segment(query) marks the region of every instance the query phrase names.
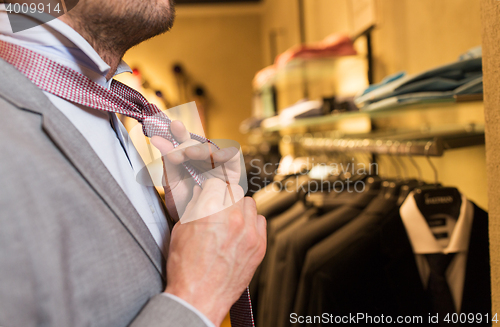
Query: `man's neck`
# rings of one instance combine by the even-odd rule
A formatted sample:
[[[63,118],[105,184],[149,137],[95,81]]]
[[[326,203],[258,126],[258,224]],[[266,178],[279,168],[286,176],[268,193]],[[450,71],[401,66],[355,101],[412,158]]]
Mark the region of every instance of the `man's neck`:
[[[119,47],[114,47],[107,44],[103,44],[97,40],[81,26],[73,20],[66,15],[62,15],[59,19],[71,27],[83,37],[94,49],[99,55],[110,67],[110,69],[107,74],[106,77],[107,80],[111,79],[114,75],[121,61],[126,50],[120,50]]]

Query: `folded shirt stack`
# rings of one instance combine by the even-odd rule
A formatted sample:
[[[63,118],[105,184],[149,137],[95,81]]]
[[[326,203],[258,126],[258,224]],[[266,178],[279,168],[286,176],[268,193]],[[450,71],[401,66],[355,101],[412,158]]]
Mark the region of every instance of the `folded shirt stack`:
[[[292,105],[282,110],[280,114],[278,115],[261,120],[253,119],[254,127],[260,126],[266,128],[270,128],[283,127],[291,124],[296,120],[301,119],[322,116],[351,111],[357,111],[358,109],[354,103],[352,96],[335,96],[333,97],[328,97],[316,100],[309,100],[303,99]],[[247,120],[239,127],[242,132],[246,130],[246,126],[250,124],[250,120]]]
[[[265,128],[271,128],[279,126],[285,126],[290,124],[297,119],[318,116],[322,115],[323,101],[321,100],[301,100],[293,105],[287,108],[283,109],[279,115],[273,117],[267,118],[262,121],[261,126]]]
[[[259,89],[273,82],[279,70],[284,68],[293,60],[298,58],[306,60],[310,60],[354,55],[358,54],[354,47],[352,39],[347,35],[340,33],[335,33],[328,36],[321,41],[313,43],[296,45],[292,47],[276,57],[274,64],[264,68],[257,73],[253,80],[253,85],[254,89]]]
[[[303,44],[292,47],[280,55],[275,60],[275,66],[278,68],[283,68],[291,61],[296,58],[307,59],[312,59],[327,58],[343,56],[356,55],[357,53],[354,47],[352,39],[348,36],[340,33],[336,33],[328,36],[326,38],[319,42],[308,44]]]
[[[472,49],[463,55],[462,54],[457,62],[452,63],[442,66],[414,75],[407,75],[403,72],[389,76],[380,83],[371,86],[355,97],[355,103],[362,110],[377,110],[418,103],[437,101],[445,99],[452,99],[458,95],[462,95],[479,94],[483,92],[482,77],[482,64],[481,47]]]

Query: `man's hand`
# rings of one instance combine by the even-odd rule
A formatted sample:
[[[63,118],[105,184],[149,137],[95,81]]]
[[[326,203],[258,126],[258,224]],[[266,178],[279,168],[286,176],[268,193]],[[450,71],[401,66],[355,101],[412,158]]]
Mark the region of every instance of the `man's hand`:
[[[182,216],[186,207],[192,196],[192,192],[195,182],[182,163],[188,162],[193,166],[203,173],[205,178],[218,178],[228,182],[232,185],[237,185],[241,176],[240,155],[238,149],[232,147],[218,150],[214,145],[208,143],[202,144],[195,140],[191,139],[190,135],[182,122],[174,120],[171,124],[171,132],[180,145],[175,149],[171,142],[158,136],[151,137],[151,143],[161,151],[164,168],[164,179],[165,201],[171,217],[175,220]],[[235,197],[236,201],[243,197],[243,195],[239,197]],[[201,217],[191,217],[191,219],[196,219]]]
[[[218,209],[229,201],[227,186],[222,180],[213,178],[206,181],[203,185],[203,191],[199,186],[194,187],[192,199],[189,203],[181,220],[200,211],[211,212],[217,212],[208,217],[184,224],[176,224],[172,232],[167,267],[168,284],[165,292],[175,295],[191,304],[201,312],[217,326],[219,326],[232,305],[237,301],[249,283],[258,265],[264,257],[266,246],[266,222],[264,217],[257,214],[254,200],[250,198],[243,198],[235,204],[223,210]],[[232,186],[232,192],[237,196],[243,196],[243,190],[238,186]]]
[[[255,270],[264,257],[266,246],[266,222],[264,216],[258,216],[254,200],[250,198],[244,198],[244,191],[238,184],[240,176],[240,159],[238,150],[234,147],[218,150],[214,145],[200,143],[192,139],[183,124],[174,120],[171,124],[171,132],[180,144],[175,150],[171,142],[156,136],[151,139],[152,144],[158,148],[163,156],[165,180],[165,197],[170,214],[176,219],[180,215],[182,224],[176,224],[172,231],[167,266],[168,283],[165,292],[172,294],[188,302],[201,312],[218,327],[232,305],[236,302],[250,282]],[[202,171],[207,179],[203,185],[203,189],[196,185],[182,164],[187,161]],[[212,170],[214,163],[217,168]],[[224,162],[224,169],[220,167]]]

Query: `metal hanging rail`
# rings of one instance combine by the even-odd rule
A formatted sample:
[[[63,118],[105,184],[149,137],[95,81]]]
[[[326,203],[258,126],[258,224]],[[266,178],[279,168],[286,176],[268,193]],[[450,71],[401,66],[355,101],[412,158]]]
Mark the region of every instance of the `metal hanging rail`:
[[[343,137],[339,138],[325,137],[303,137],[296,141],[303,150],[309,151],[322,152],[360,152],[378,154],[401,155],[424,156],[433,156],[437,157],[442,156],[445,150],[467,147],[484,144],[484,130],[472,130],[436,136],[428,135],[424,133],[418,137],[407,137],[410,135],[395,135],[392,137],[385,136],[382,138],[358,137]]]

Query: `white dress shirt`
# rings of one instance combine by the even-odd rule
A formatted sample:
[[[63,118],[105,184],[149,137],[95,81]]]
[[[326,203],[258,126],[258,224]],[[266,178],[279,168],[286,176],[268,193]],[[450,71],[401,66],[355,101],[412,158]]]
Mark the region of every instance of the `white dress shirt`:
[[[408,235],[415,257],[416,262],[424,288],[426,289],[430,273],[430,269],[425,254],[440,253],[445,254],[456,253],[449,265],[446,271],[446,279],[452,295],[457,312],[460,312],[462,301],[470,236],[473,220],[474,209],[472,204],[462,194],[462,202],[458,219],[456,220],[451,217],[441,217],[445,220],[446,224],[442,226],[430,228],[428,224],[418,208],[414,198],[414,191],[407,198],[400,208],[400,215]],[[433,234],[445,233],[449,236],[438,239]]]
[[[162,206],[155,189],[151,186],[142,185],[136,181],[136,176],[140,169],[144,167],[144,163],[129,137],[128,133],[115,114],[101,111],[75,104],[44,91],[49,99],[73,124],[85,138],[127,196],[145,223],[163,254],[167,256],[170,236],[168,224]],[[47,23],[13,34],[4,4],[0,4],[0,40],[16,44],[22,46],[45,56],[82,74],[104,87],[109,88],[112,80],[105,80],[110,67],[83,37],[70,27],[58,19],[54,19]],[[210,327],[214,326],[206,317],[188,303],[173,295],[164,293],[166,295],[192,310]],[[131,68],[122,61],[119,65],[115,75],[125,72],[131,72]]]

